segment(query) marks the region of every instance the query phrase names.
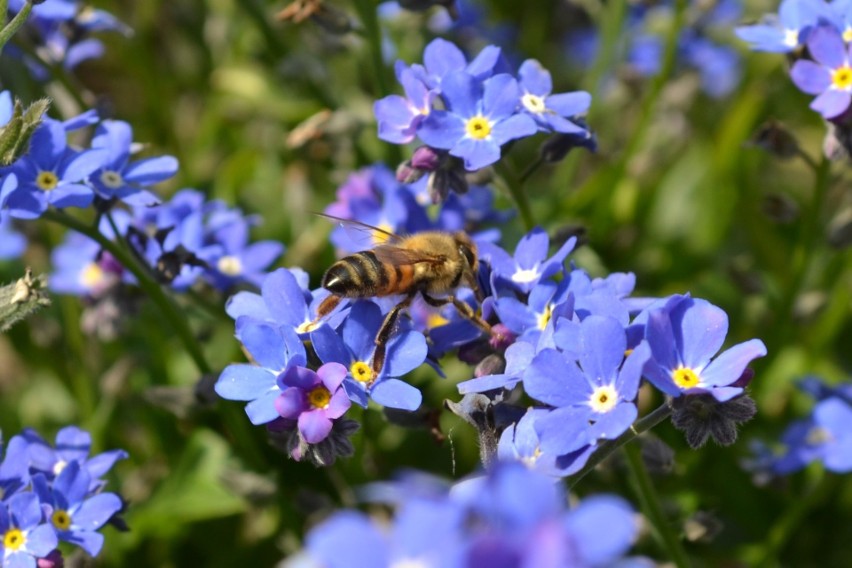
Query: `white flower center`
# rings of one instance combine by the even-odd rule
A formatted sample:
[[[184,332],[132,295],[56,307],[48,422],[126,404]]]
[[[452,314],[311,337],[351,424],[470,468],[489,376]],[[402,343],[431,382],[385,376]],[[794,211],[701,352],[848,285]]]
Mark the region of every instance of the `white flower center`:
[[[525,109],[534,114],[543,114],[546,110],[546,106],[544,98],[530,93],[525,93],[521,98],[521,102]]]
[[[220,272],[228,276],[237,276],[242,274],[243,268],[242,264],[239,258],[231,255],[227,255],[220,258],[217,263],[217,267]]]
[[[617,405],[618,399],[618,394],[613,385],[604,385],[596,388],[589,399],[589,404],[594,411],[601,414],[609,412]]]
[[[103,185],[110,189],[117,189],[123,186],[124,182],[123,178],[120,173],[115,171],[109,170],[104,170],[100,176],[100,180]]]

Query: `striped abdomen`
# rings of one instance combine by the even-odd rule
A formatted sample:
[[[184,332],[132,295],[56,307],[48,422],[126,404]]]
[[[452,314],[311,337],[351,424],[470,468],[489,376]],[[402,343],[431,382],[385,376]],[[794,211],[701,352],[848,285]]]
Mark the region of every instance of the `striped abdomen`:
[[[362,298],[409,293],[414,283],[415,271],[415,265],[397,265],[380,262],[372,251],[364,251],[343,258],[332,265],[326,272],[323,278],[322,287],[339,296],[354,298]]]

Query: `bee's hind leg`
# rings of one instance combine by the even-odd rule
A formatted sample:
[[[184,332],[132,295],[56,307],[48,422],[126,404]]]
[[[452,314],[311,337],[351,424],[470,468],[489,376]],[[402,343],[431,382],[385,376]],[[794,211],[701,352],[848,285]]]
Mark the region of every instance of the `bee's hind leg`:
[[[466,303],[459,300],[454,296],[448,296],[444,298],[434,298],[425,294],[421,294],[424,300],[430,305],[434,307],[440,307],[445,305],[451,303],[462,316],[468,319],[478,327],[487,333],[491,334],[491,327],[487,322],[474,312],[474,310]]]
[[[401,311],[407,308],[413,301],[414,295],[410,295],[388,312],[377,334],[375,341],[376,346],[373,357],[372,368],[375,379],[383,367],[386,356],[386,345],[393,331]]]

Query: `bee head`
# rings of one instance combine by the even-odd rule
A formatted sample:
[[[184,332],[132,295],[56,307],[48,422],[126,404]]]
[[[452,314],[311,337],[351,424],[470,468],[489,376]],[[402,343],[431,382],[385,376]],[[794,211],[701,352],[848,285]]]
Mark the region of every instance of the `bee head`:
[[[462,258],[464,258],[470,270],[474,275],[478,270],[478,258],[476,246],[467,234],[462,232],[456,232],[454,237],[458,251]]]

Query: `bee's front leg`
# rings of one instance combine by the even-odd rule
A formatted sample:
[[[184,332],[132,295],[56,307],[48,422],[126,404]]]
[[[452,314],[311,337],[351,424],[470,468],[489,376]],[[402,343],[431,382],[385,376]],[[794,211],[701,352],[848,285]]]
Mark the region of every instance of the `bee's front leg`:
[[[448,296],[445,298],[434,298],[423,293],[422,296],[427,303],[434,307],[440,307],[445,305],[451,303],[462,316],[469,320],[482,330],[489,334],[491,333],[491,326],[487,322],[474,312],[474,310],[466,303],[459,300],[454,296]]]
[[[372,366],[374,377],[377,377],[384,364],[386,353],[386,345],[393,331],[401,311],[407,308],[413,302],[414,294],[407,297],[401,302],[388,312],[377,334],[375,341],[376,348],[374,352]]]

